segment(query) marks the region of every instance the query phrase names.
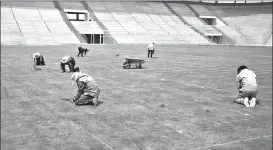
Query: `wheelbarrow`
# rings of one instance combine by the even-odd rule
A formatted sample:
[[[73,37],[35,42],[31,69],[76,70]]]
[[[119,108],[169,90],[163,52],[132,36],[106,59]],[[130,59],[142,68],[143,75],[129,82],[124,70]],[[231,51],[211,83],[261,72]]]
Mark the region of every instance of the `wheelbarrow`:
[[[123,67],[124,69],[137,68],[142,68],[142,64],[146,62],[145,61],[143,58],[134,57],[130,56],[131,57],[126,56],[126,57],[123,58],[125,59],[123,63]]]

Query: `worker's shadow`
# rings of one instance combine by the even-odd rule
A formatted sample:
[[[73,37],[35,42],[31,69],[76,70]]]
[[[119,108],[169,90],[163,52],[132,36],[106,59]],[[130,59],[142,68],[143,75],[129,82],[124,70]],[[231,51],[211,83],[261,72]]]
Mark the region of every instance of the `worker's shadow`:
[[[79,104],[76,106],[96,106],[92,103],[90,104]],[[98,101],[97,103],[97,107],[98,106],[104,103],[103,101]]]
[[[98,106],[104,103],[103,101],[98,101],[97,103],[97,107]],[[92,106],[94,106],[93,104]]]
[[[152,59],[154,59],[161,58],[159,56],[153,56]]]
[[[43,69],[40,68],[34,68],[33,71],[39,71]]]

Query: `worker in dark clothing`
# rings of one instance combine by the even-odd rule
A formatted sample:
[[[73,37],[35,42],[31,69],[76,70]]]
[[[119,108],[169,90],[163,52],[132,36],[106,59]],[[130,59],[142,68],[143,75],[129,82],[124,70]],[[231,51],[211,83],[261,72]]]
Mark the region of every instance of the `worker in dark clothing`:
[[[67,55],[63,57],[61,61],[60,66],[62,73],[66,72],[65,67],[65,65],[68,65],[70,70],[70,72],[74,72],[75,63],[75,59],[72,57]]]
[[[42,54],[38,52],[37,52],[33,54],[32,53],[33,63],[33,69],[39,69],[35,66],[44,66],[45,64],[45,62]]]
[[[83,52],[86,56],[86,54],[89,50],[89,49],[82,46],[79,46],[78,49],[79,52],[77,56],[78,58],[80,54],[83,58]]]

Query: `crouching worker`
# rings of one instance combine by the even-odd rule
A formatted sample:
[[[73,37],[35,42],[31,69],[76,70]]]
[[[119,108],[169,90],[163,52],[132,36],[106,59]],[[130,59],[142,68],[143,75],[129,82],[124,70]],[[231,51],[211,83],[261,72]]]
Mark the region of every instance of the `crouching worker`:
[[[69,66],[70,72],[74,72],[75,63],[75,59],[72,57],[67,55],[63,57],[62,58],[60,65],[61,71],[62,73],[66,72],[65,67],[67,64]]]
[[[72,85],[74,85],[74,83],[77,83],[78,90],[77,93],[71,101],[75,103],[75,105],[81,105],[92,104],[96,106],[97,106],[98,102],[98,98],[100,93],[100,90],[95,81],[92,77],[87,74],[80,72],[76,72],[72,74],[71,78],[73,81]]]
[[[83,52],[86,56],[86,54],[89,50],[89,49],[82,46],[79,46],[78,49],[79,52],[77,56],[79,57],[80,53],[83,58]]]
[[[41,53],[37,52],[32,55],[33,61],[33,69],[37,69],[36,66],[44,66],[45,64],[44,58],[43,57]]]
[[[237,74],[236,78],[237,82],[238,94],[235,96],[234,101],[234,102],[242,104],[246,106],[247,107],[254,107],[256,104],[256,98],[258,90],[258,84],[257,86],[256,76],[254,72],[250,70],[245,66],[243,65],[244,66],[240,66],[237,70]]]

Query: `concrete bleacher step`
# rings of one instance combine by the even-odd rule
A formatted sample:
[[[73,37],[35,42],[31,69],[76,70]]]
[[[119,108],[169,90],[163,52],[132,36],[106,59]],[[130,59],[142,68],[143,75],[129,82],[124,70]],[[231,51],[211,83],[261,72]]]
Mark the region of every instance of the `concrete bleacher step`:
[[[18,20],[18,24],[20,27],[22,33],[28,32],[35,33],[48,33],[50,32],[47,27],[45,23],[46,22],[40,21],[30,21],[24,20],[26,21],[20,20]]]
[[[150,7],[154,12],[154,13],[161,14],[171,14],[171,13],[167,7],[165,6],[163,2],[143,2],[147,4],[146,5]]]
[[[204,22],[203,22],[198,18],[194,16],[195,17],[189,16],[183,16],[183,19],[187,22],[189,22],[187,23],[193,26],[198,25],[205,25]]]
[[[164,24],[160,25],[161,28],[170,35],[179,35],[179,32],[176,30],[171,26],[166,24],[167,25],[162,25]]]
[[[77,41],[73,41],[77,43],[79,41],[81,43],[85,43],[87,42],[86,39],[85,39],[79,34],[78,33],[78,32],[71,23],[68,18],[64,11],[61,7],[59,2],[55,1],[53,2],[55,7],[57,8],[55,9],[58,9],[61,15],[63,20],[66,24],[69,29],[74,33],[70,35],[72,36],[73,35],[79,40]]]
[[[147,13],[142,13],[136,14],[138,13],[133,13],[131,14],[134,19],[138,22],[141,23],[154,22],[151,18]]]
[[[195,16],[195,15],[185,4],[177,3],[167,3],[174,11],[180,15],[187,16]]]
[[[63,9],[70,9],[81,10],[85,10],[85,9],[81,2],[80,1],[76,2],[69,2],[63,1],[59,1],[60,7]]]
[[[164,15],[160,15],[161,18],[166,22],[174,22],[175,20],[173,18],[174,15],[170,14],[165,15],[164,13]]]
[[[178,25],[177,26],[173,26],[176,31],[179,31],[177,32],[181,34],[179,35],[186,35],[184,36],[191,35],[201,36],[201,35],[197,33],[189,27],[188,26],[184,26]]]
[[[206,35],[213,35],[218,36],[216,35],[221,36],[222,36],[222,33],[216,30],[211,26],[209,25],[196,26],[198,25],[194,26],[194,27],[202,33]]]
[[[133,40],[137,43],[147,44],[150,43],[154,41],[154,39],[150,34],[146,33],[142,33],[143,34],[130,35],[135,39]]]
[[[100,11],[105,12],[103,11],[109,10],[104,6],[103,2],[97,1],[86,1],[90,8],[95,12],[99,11],[100,13]]]
[[[54,4],[52,3],[54,2],[34,2],[36,7],[40,9],[54,10],[55,8]]]
[[[53,21],[51,22],[55,21],[58,22],[62,21],[62,17],[60,13],[57,9],[52,9],[38,8],[43,20],[46,21]]]
[[[6,33],[7,34],[12,33],[16,33],[20,34],[21,32],[17,24],[15,23],[16,24],[1,21],[1,33]]]
[[[159,16],[161,15],[155,14],[149,14],[149,17],[156,23],[161,24],[165,24],[165,20],[164,20]]]
[[[234,29],[243,36],[242,40],[242,44],[264,44],[265,33],[267,35],[269,32],[271,28],[272,31],[272,6],[270,5],[254,5],[252,6],[220,6],[214,7],[210,6],[206,6],[209,10],[217,15],[222,20],[227,24]]]
[[[40,14],[37,8],[36,7],[34,8],[19,8],[13,7],[13,6],[12,4],[12,9],[14,13],[15,18],[17,19],[15,20],[29,20],[38,21],[42,21],[41,15]]]
[[[122,12],[126,11],[126,7],[125,9],[122,4],[119,2],[104,2],[104,6],[109,10],[110,10],[114,12]]]
[[[224,26],[216,25],[215,27],[222,31],[223,33],[231,39],[233,40],[238,44],[242,44],[242,37],[240,33],[239,33],[235,30],[229,26]]]
[[[10,6],[10,5],[6,6],[1,6],[1,20],[15,20],[12,18],[14,18],[12,10]]]
[[[128,34],[130,33],[126,32],[110,32],[111,35],[115,38],[117,43],[134,43],[134,40],[132,36]]]
[[[214,16],[207,8],[202,5],[196,4],[190,4],[191,7],[197,12],[199,16]]]
[[[129,1],[124,1],[126,2],[121,2],[121,4],[123,7],[124,8],[128,11],[126,12],[133,13],[143,13],[143,9],[140,8],[142,7],[137,7],[138,3],[137,2]]]
[[[160,27],[161,26],[155,23],[142,23],[141,25],[148,31],[161,31],[164,30]]]

